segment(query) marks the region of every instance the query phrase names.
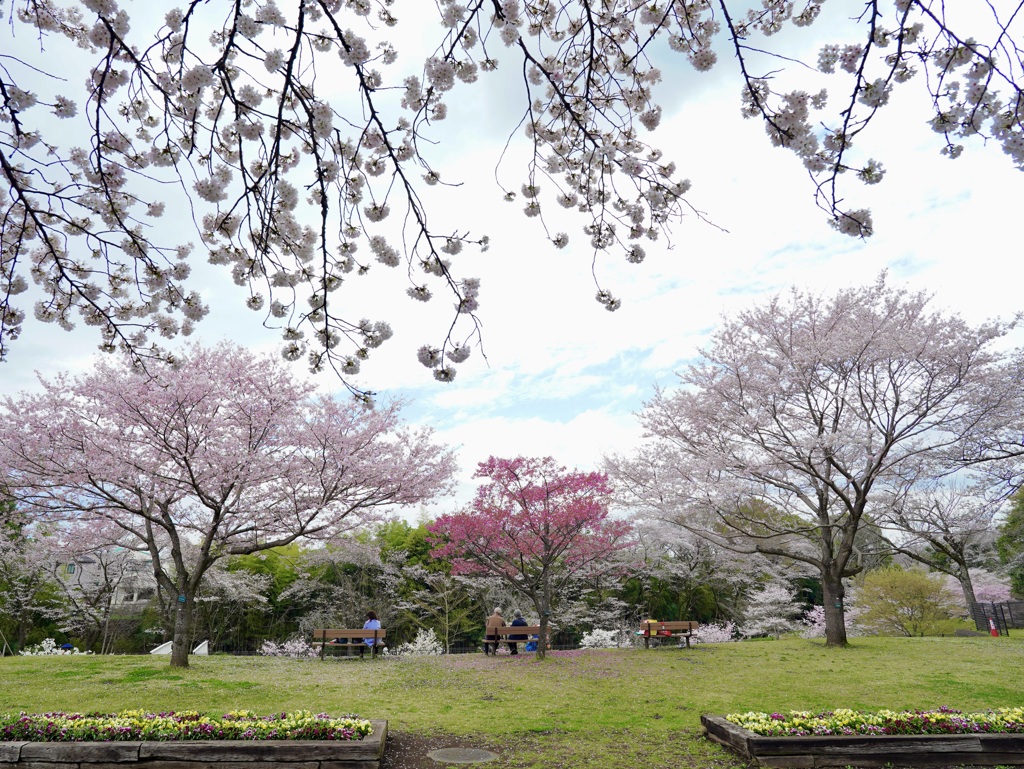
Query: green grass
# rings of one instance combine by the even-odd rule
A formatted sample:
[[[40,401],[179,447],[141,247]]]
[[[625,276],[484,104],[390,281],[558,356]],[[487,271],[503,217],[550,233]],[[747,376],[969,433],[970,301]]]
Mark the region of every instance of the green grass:
[[[193,657],[188,670],[169,669],[166,657],[29,657],[0,659],[0,711],[113,711],[128,708],[163,710],[187,708],[219,713],[242,708],[267,713],[302,709],[388,720],[391,730],[427,735],[446,734],[473,738],[502,751],[509,767],[596,767],[642,765],[651,769],[685,766],[701,769],[743,766],[730,755],[700,738],[699,715],[751,710],[929,708],[945,705],[971,710],[1020,705],[1019,671],[1024,663],[1024,638],[862,638],[846,649],[827,649],[819,642],[797,639],[673,649],[590,652],[538,661],[533,656],[486,658],[479,654],[403,661],[299,661],[265,658]]]

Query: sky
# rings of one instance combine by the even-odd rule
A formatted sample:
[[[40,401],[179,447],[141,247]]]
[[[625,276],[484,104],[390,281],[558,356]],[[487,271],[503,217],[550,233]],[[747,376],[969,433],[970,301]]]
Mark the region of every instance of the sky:
[[[1008,319],[1021,310],[1019,221],[1024,178],[997,146],[973,141],[955,162],[941,156],[942,138],[929,129],[921,84],[912,82],[880,114],[860,150],[884,163],[887,178],[875,187],[848,184],[850,203],[872,207],[876,235],[859,241],[833,231],[813,200],[814,187],[795,156],[771,146],[759,122],[742,119],[734,62],[723,52],[719,68],[705,75],[672,63],[656,96],[666,108],[661,126],[649,137],[694,185],[687,197],[714,225],[689,217],[675,227],[670,242],[646,245],[648,256],[641,266],[605,260],[595,266],[602,284],[622,299],[622,308],[611,314],[595,301],[591,253],[576,221],[563,227],[573,240],[565,250],[551,248],[536,221],[522,217],[520,204],[504,203],[495,176],[514,189],[522,182],[515,161],[523,146],[518,136],[496,175],[495,165],[515,124],[514,95],[500,82],[456,89],[436,156],[446,178],[464,182],[439,202],[441,212],[461,229],[491,236],[492,247],[481,255],[468,248],[459,263],[466,274],[480,275],[483,342],[450,385],[438,383],[415,359],[415,352],[444,321],[447,305],[426,310],[403,297],[404,286],[368,288],[361,300],[371,314],[391,321],[396,336],[370,358],[355,383],[384,397],[403,398],[408,421],[433,427],[437,439],[456,448],[461,468],[458,493],[426,511],[431,517],[466,503],[472,495],[474,466],[489,456],[550,455],[567,466],[594,470],[608,453],[627,453],[643,438],[635,415],[658,386],[672,388],[676,373],[696,358],[721,318],[795,287],[823,293],[872,282],[885,270],[890,283],[933,293],[935,305],[975,323],[997,317]],[[80,330],[70,334],[36,322],[29,314],[23,333],[0,368],[0,396],[35,387],[35,372],[48,378],[63,370],[79,371],[90,365],[97,340]],[[278,348],[278,335],[259,326],[260,316],[240,307],[244,298],[224,271],[204,266],[196,270],[196,283],[213,308],[193,337],[209,344],[227,338],[261,351]],[[838,24],[789,41],[793,55],[813,62],[821,42],[837,42]],[[316,379],[323,390],[345,395],[328,373]],[[1017,332],[1007,343],[1024,343]]]

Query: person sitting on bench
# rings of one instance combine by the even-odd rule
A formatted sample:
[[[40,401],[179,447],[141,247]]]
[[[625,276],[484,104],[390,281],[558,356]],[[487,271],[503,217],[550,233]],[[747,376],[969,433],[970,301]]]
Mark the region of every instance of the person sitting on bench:
[[[492,628],[498,628],[505,627],[506,623],[501,613],[501,607],[496,607],[492,615],[487,618],[485,630],[484,649],[485,656],[489,654],[489,640],[493,646],[492,652],[496,655],[498,648],[498,635],[492,632]]]

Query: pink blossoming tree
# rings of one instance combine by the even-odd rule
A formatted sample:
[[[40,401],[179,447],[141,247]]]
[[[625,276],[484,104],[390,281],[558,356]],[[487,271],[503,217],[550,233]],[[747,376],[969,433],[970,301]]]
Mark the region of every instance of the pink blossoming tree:
[[[436,539],[435,557],[451,558],[456,574],[488,574],[501,578],[511,589],[531,602],[540,619],[541,639],[547,639],[550,614],[569,581],[585,572],[612,568],[612,555],[629,546],[630,523],[609,516],[610,485],[604,473],[569,471],[549,457],[504,459],[492,457],[479,465],[475,477],[488,479],[478,489],[472,504],[462,512],[444,515],[428,527]],[[546,643],[538,644],[538,653],[543,657]]]
[[[430,431],[404,428],[395,402],[369,410],[352,401],[313,395],[311,385],[298,381],[278,359],[258,357],[238,347],[224,344],[214,348],[191,347],[172,364],[152,363],[148,375],[110,361],[84,375],[43,381],[42,393],[7,397],[0,415],[0,466],[5,467],[7,488],[25,514],[39,521],[110,521],[137,548],[148,554],[158,587],[177,601],[171,665],[187,666],[189,633],[200,583],[214,562],[232,554],[247,554],[306,538],[326,539],[371,518],[389,505],[418,503],[448,489],[455,467],[451,452],[433,441]]]
[[[657,393],[640,415],[649,440],[634,456],[608,460],[625,498],[648,515],[679,523],[723,546],[798,561],[815,569],[822,582],[828,646],[846,646],[843,582],[871,565],[870,531],[876,507],[898,505],[926,481],[957,469],[958,448],[972,444],[980,425],[1020,419],[1007,394],[1021,388],[1008,361],[1013,355],[997,350],[997,342],[1013,325],[994,321],[973,328],[957,316],[931,308],[929,295],[890,287],[881,276],[876,284],[844,289],[829,297],[795,290],[723,321],[701,359],[680,374],[681,388]]]

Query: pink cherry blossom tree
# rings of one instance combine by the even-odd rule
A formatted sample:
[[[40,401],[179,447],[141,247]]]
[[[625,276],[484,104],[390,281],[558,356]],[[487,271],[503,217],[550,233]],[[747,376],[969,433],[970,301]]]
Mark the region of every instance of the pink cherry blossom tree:
[[[880,183],[886,168],[872,155],[869,126],[899,90],[919,86],[928,104],[921,116],[937,135],[936,149],[955,159],[970,138],[995,141],[1018,167],[1024,165],[1022,23],[1016,4],[958,0],[956,12],[938,0],[872,0],[853,10],[821,0],[705,1],[483,0],[410,3],[399,10],[391,0],[316,0],[294,3],[205,0],[129,5],[113,0],[11,0],[3,29],[0,99],[0,358],[20,333],[27,307],[19,297],[33,281],[42,295],[32,310],[37,318],[69,328],[77,317],[99,330],[104,349],[122,348],[137,356],[167,354],[150,346],[152,338],[187,334],[209,309],[187,280],[196,262],[223,265],[247,292],[246,305],[282,330],[284,356],[352,377],[366,357],[393,334],[386,317],[354,318],[343,298],[361,276],[404,266],[408,277],[395,300],[428,301],[438,292],[452,300],[454,318],[427,337],[418,358],[440,381],[450,381],[478,338],[479,281],[455,264],[467,246],[487,247],[487,237],[445,213],[445,186],[460,183],[444,170],[439,125],[457,100],[473,100],[472,88],[518,88],[521,111],[507,129],[524,129],[527,162],[501,191],[555,248],[565,248],[570,236],[556,231],[560,209],[576,212],[586,247],[598,263],[615,255],[635,264],[686,215],[704,217],[686,198],[690,183],[652,137],[664,115],[656,90],[664,71],[732,68],[740,112],[763,122],[770,144],[792,151],[812,176],[811,192],[837,231],[863,238],[874,231],[870,209],[842,203],[851,185]],[[831,38],[813,62],[794,62],[789,41],[816,25]],[[596,300],[609,311],[620,305],[587,259],[580,272],[595,276]],[[399,50],[415,45],[395,29],[407,29],[429,52],[410,66]],[[161,227],[162,215],[191,213],[193,243],[178,222]]]
[[[999,576],[983,569],[973,570],[972,580],[976,602],[987,603],[1004,603],[1012,600],[1010,586],[1008,578],[1004,576]]]
[[[630,523],[609,516],[610,485],[605,474],[566,469],[550,457],[505,459],[492,457],[479,465],[474,477],[488,479],[478,489],[473,501],[466,510],[442,516],[427,527],[437,539],[433,556],[451,559],[455,574],[487,574],[496,576],[517,593],[530,601],[540,618],[541,638],[547,640],[550,615],[567,583],[584,571],[600,570],[606,563],[611,568],[610,556],[630,546]],[[543,657],[546,643],[538,644],[538,653]]]
[[[795,290],[723,321],[699,361],[680,374],[681,388],[657,392],[640,415],[649,440],[633,457],[610,459],[609,468],[635,506],[648,515],[677,522],[728,548],[797,560],[813,567],[822,580],[828,646],[845,645],[844,580],[870,566],[873,539],[865,536],[873,524],[874,505],[894,505],[925,480],[953,470],[949,455],[973,440],[976,428],[992,416],[1017,419],[1019,415],[1005,414],[1006,390],[1018,387],[995,344],[1011,325],[994,321],[973,328],[956,316],[930,308],[930,296],[890,287],[882,276],[875,284],[845,289],[827,297]]]
[[[195,599],[204,575],[217,560],[233,554],[247,554],[306,538],[328,538],[373,517],[391,505],[416,504],[448,489],[455,467],[451,452],[434,442],[430,430],[403,427],[398,402],[370,410],[353,401],[313,395],[311,386],[296,379],[282,361],[254,355],[232,344],[189,348],[171,364],[152,363],[147,374],[126,365],[102,363],[86,375],[43,380],[41,393],[6,398],[0,417],[0,466],[6,467],[8,489],[24,511],[38,521],[70,522],[109,521],[148,555],[158,587],[176,602],[171,665],[186,666]]]

